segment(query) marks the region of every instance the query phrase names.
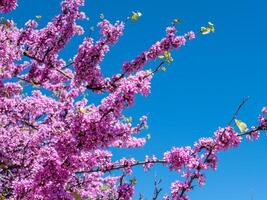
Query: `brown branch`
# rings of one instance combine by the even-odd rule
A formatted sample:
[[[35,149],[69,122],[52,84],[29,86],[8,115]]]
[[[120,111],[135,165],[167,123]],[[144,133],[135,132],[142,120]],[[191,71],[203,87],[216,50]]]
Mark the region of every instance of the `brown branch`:
[[[51,64],[49,66],[57,71],[66,77],[66,78],[71,79],[73,78],[67,74],[62,70],[57,68]],[[25,50],[23,53],[24,57],[25,56],[36,61],[40,63],[44,63],[44,61],[37,58],[28,54]]]
[[[234,120],[237,116],[239,112],[246,102],[248,101],[249,97],[247,97],[243,99],[234,113],[231,119],[228,123],[227,126],[230,126]],[[217,144],[213,145],[215,146],[210,147],[209,152],[207,156],[204,161],[204,163],[207,163],[209,160],[210,156],[211,156],[214,149],[216,148]],[[197,177],[195,176],[191,176],[189,182],[189,188],[193,187],[191,186],[193,182]],[[183,188],[183,190],[181,192],[180,197],[182,197],[186,191],[187,189],[188,188]],[[199,166],[195,169],[200,172],[201,170],[200,166]],[[225,133],[225,128],[224,131]],[[221,137],[223,134],[220,136]]]
[[[253,129],[240,134],[238,135],[241,137],[248,135],[250,135],[254,132],[262,130],[264,130],[261,126],[260,124],[259,126]]]
[[[144,79],[154,74],[159,71],[162,66],[165,62],[166,61],[162,61],[151,73],[145,76],[144,75]]]
[[[65,76],[66,78],[71,79],[72,79],[72,77],[64,72],[63,70],[59,69],[52,65],[49,65],[58,72]]]
[[[57,68],[51,64],[49,66],[54,69],[58,72],[65,76],[67,78],[71,80],[74,78],[65,73],[62,69],[66,68],[73,64],[75,62],[70,62],[70,63],[60,69]],[[154,74],[158,71],[159,71],[162,66],[165,62],[166,61],[162,61],[151,73],[145,76],[144,75],[144,80],[145,79],[150,76]],[[23,55],[40,63],[44,63],[44,59],[42,60],[39,59],[34,56],[29,55],[26,50],[25,52],[24,50]],[[88,89],[99,91],[106,89],[108,89],[107,88],[103,86],[99,86],[95,87],[88,85],[84,86]],[[127,72],[126,72],[124,73],[123,73],[110,84],[113,86],[115,86],[115,83],[120,80],[125,76]]]
[[[100,171],[105,173],[106,172],[110,172],[116,170],[122,169],[126,167],[133,167],[142,165],[150,163],[157,164],[167,164],[167,162],[163,160],[158,160],[154,161],[137,161],[133,164],[129,166],[127,165],[116,165],[110,168],[104,169],[102,169],[98,168],[87,171],[80,171],[76,173],[87,173],[100,172]],[[228,125],[230,125],[236,117],[243,106],[247,101],[248,99],[248,97],[242,101],[233,115],[233,116]],[[204,163],[208,162],[209,157],[210,157],[212,152],[216,146],[216,145],[212,147],[211,147],[207,156],[204,162]],[[246,135],[256,131],[257,130],[262,130],[258,127],[257,129],[254,129],[245,133],[244,133],[241,135],[240,136]],[[196,178],[197,177],[192,177],[189,182],[190,182],[190,185]],[[160,64],[154,71],[158,71],[158,70],[163,63],[162,61]],[[183,195],[186,190],[187,189],[184,189],[181,194],[181,196]],[[200,169],[198,166],[197,169]]]
[[[14,117],[18,119],[25,124],[35,130],[38,130],[38,126],[37,126],[33,124],[32,124],[26,120],[22,118],[21,120],[20,118],[15,112],[14,116],[15,115]],[[9,117],[8,114],[7,116]],[[13,117],[12,115],[11,117]]]
[[[38,130],[38,127],[30,123],[23,119],[21,121],[24,123],[28,126],[34,129],[34,130]]]
[[[60,69],[64,69],[74,64],[74,61],[71,62]]]
[[[40,63],[43,63],[43,61],[33,56],[29,55],[27,51],[24,51],[23,54],[25,56],[36,61]]]
[[[87,171],[86,170],[84,171],[80,171],[75,173],[86,173],[101,172],[105,172],[103,173],[110,172],[116,170],[122,169],[126,167],[133,167],[142,165],[151,163],[154,164],[166,164],[167,162],[163,160],[158,160],[154,161],[153,160],[149,161],[137,161],[133,164],[129,166],[130,165],[116,165],[110,168],[104,169],[102,169],[98,168]]]
[[[41,86],[41,84],[36,82],[32,80],[30,81],[26,79],[21,77],[22,76],[17,76],[18,79],[22,81],[26,82],[32,85],[32,86],[36,85],[37,86]]]
[[[159,71],[162,66],[165,62],[166,61],[162,61],[153,71],[145,76],[144,75],[144,79],[145,79],[150,76],[154,74]],[[89,89],[99,91],[106,89],[106,87],[99,86],[95,87],[93,87],[89,85],[87,85],[86,88]],[[124,77],[125,77],[126,73],[122,73],[120,76],[113,81],[112,81],[111,85],[114,86],[115,86],[115,83],[120,80]]]
[[[242,137],[246,135],[250,135],[254,132],[259,131],[264,129],[259,125],[259,126],[253,129],[238,135],[241,137]],[[210,155],[211,157],[212,152],[216,146],[215,144],[213,147],[210,147],[209,152],[206,158],[205,159],[204,163],[207,163],[209,159]],[[192,187],[191,185],[196,178],[195,176],[191,176],[189,182],[190,189]],[[185,192],[186,192],[187,188],[183,189],[180,195],[181,198]],[[197,170],[200,171],[201,171],[200,169],[202,168],[198,167],[197,166]],[[239,109],[240,111],[240,108]]]

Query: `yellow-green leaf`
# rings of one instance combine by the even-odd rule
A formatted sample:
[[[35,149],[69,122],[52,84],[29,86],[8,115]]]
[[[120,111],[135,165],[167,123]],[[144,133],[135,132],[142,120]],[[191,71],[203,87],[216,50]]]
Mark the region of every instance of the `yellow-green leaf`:
[[[79,108],[80,112],[81,112],[85,114],[87,111],[84,107],[81,107]]]
[[[215,32],[215,27],[213,23],[209,22],[208,23],[208,28],[209,28],[211,32]]]
[[[133,120],[131,116],[127,118],[126,117],[126,122],[131,123],[132,123],[132,119]]]
[[[139,19],[142,15],[142,13],[140,12],[132,12],[131,18],[130,16],[131,21],[135,22],[139,20]]]
[[[167,68],[163,66],[162,65],[161,70],[164,72],[168,71],[167,70]]]
[[[2,66],[0,66],[0,72],[1,74],[4,70],[4,67]]]
[[[180,23],[182,21],[178,18],[175,18],[173,22],[176,24]]]
[[[136,177],[132,177],[134,178],[130,179],[130,183],[133,185],[136,185],[137,181]]]
[[[6,166],[6,164],[4,163],[0,163],[0,169],[4,169]],[[0,195],[0,200],[1,200],[1,196]]]
[[[204,35],[209,34],[211,32],[210,28],[205,27],[201,27],[200,32]]]
[[[3,17],[1,17],[1,22],[0,23],[4,25],[8,26],[8,20]]]
[[[107,185],[102,185],[100,188],[101,191],[105,191],[109,189],[110,187]]]
[[[77,192],[72,192],[72,196],[73,196],[75,200],[82,200],[82,199]]]
[[[41,19],[43,17],[41,15],[37,15],[36,18],[37,19]]]
[[[165,56],[162,55],[158,56],[158,58],[163,59],[164,57]]]
[[[237,126],[242,133],[248,130],[247,128],[247,124],[240,120],[236,119],[235,118],[235,122]]]
[[[167,52],[164,52],[164,56],[167,58],[169,58],[171,55],[169,51],[165,51]]]

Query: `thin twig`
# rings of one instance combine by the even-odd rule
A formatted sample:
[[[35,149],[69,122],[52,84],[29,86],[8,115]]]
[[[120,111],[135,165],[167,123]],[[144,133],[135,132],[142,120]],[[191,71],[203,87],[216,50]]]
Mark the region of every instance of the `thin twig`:
[[[157,198],[158,198],[160,193],[162,190],[163,189],[158,187],[159,185],[162,181],[161,178],[158,182],[156,179],[156,176],[154,179],[154,192],[152,200],[157,200]]]
[[[233,115],[232,119],[228,122],[229,127],[236,118],[239,112],[244,105],[249,99],[251,97],[248,96],[244,98],[242,102],[241,102]]]
[[[73,61],[68,64],[61,68],[61,70],[66,68],[74,64],[74,61]]]

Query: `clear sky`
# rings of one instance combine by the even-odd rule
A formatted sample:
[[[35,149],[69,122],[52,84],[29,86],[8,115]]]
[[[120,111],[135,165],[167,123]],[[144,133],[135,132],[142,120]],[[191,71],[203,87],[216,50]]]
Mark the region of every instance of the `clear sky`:
[[[83,9],[92,20],[82,23],[88,32],[90,26],[95,25],[100,13],[104,13],[105,17],[113,21],[126,18],[131,11],[138,10],[144,14],[141,20],[134,24],[129,22],[123,37],[116,46],[112,48],[102,65],[105,74],[109,75],[120,71],[121,64],[126,60],[130,60],[164,36],[165,27],[177,16],[183,21],[178,27],[181,34],[191,30],[198,31],[200,26],[206,25],[209,20],[216,25],[216,33],[211,35],[198,37],[180,50],[171,52],[175,60],[165,73],[163,72],[157,74],[152,81],[152,94],[146,98],[138,96],[135,106],[126,112],[137,119],[141,115],[149,113],[149,129],[142,134],[150,133],[152,138],[143,149],[114,151],[114,155],[117,159],[122,156],[134,156],[141,159],[147,154],[154,154],[160,157],[163,152],[174,146],[192,145],[197,139],[203,136],[211,136],[218,127],[226,125],[241,100],[247,96],[251,97],[238,116],[249,125],[257,125],[257,117],[262,107],[267,104],[266,82],[267,68],[267,29],[266,25],[267,13],[267,2],[263,0],[226,0],[222,1],[208,0],[181,1],[177,0],[86,0],[86,5]],[[191,192],[190,196],[192,200],[262,200],[267,199],[267,139],[264,133],[261,139],[253,143],[245,142],[237,149],[221,153],[217,172],[208,172],[206,185]],[[19,8],[7,17],[14,18],[19,26],[23,25],[25,21],[38,15],[42,15],[41,26],[45,25],[47,21],[59,11],[59,0],[19,0]],[[169,183],[179,176],[161,167],[157,167],[144,175],[141,168],[135,170],[137,177],[137,192],[142,191],[143,195],[150,199],[153,188],[153,174],[162,179],[163,194],[169,192]],[[73,57],[79,43],[84,37],[75,37],[65,50],[61,53],[62,57],[67,59]],[[89,101],[95,102],[100,99],[91,94]],[[150,62],[147,67],[155,67],[158,62]],[[93,33],[93,36],[99,37],[97,33]]]

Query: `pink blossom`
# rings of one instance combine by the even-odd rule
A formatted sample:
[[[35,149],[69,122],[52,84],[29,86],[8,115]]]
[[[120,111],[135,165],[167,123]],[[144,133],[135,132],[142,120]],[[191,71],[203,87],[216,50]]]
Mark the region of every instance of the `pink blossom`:
[[[192,151],[191,147],[182,147],[180,148],[172,148],[172,150],[164,153],[164,160],[167,162],[170,169],[173,170],[180,172],[182,169],[182,167],[188,167],[194,162],[194,158],[192,156]]]
[[[267,113],[267,107],[263,107],[262,109],[262,113],[265,114]]]
[[[129,62],[125,62],[122,67],[124,72],[125,73],[129,74],[133,72],[137,71],[143,68],[144,66],[148,61],[155,60],[158,56],[167,51],[178,48],[184,45],[185,45],[186,39],[184,36],[175,36],[176,31],[175,27],[167,27],[166,31],[167,35],[167,36],[158,42],[157,42],[153,45],[146,51],[142,53],[137,57],[131,61]]]
[[[144,169],[145,172],[149,171],[150,168],[153,167],[155,161],[156,163],[157,159],[155,155],[153,155],[150,159],[150,157],[146,155],[145,158],[145,164],[143,165]]]
[[[196,37],[194,32],[192,31],[188,32],[185,36],[186,38],[187,36],[189,40],[195,39],[195,37]]]
[[[220,128],[214,133],[216,144],[217,149],[220,150],[226,150],[230,148],[235,147],[239,145],[241,141],[241,137],[239,136],[237,132],[236,132],[229,126],[225,127],[227,128]]]
[[[17,0],[1,0],[0,5],[0,13],[6,13],[12,11],[10,10],[14,10],[17,6]]]
[[[132,199],[132,197],[134,193],[134,189],[133,185],[124,183],[124,185],[123,183],[120,187],[119,185],[118,192],[118,200],[128,200]]]

